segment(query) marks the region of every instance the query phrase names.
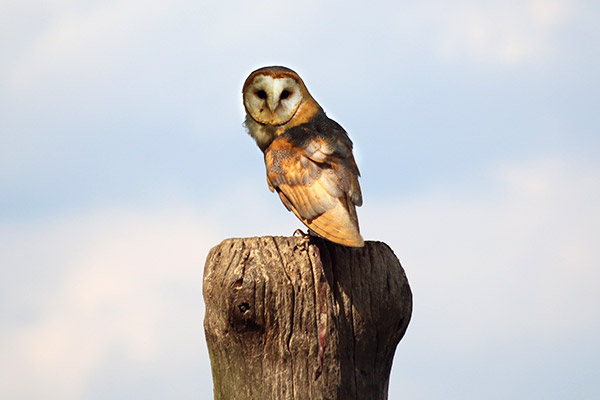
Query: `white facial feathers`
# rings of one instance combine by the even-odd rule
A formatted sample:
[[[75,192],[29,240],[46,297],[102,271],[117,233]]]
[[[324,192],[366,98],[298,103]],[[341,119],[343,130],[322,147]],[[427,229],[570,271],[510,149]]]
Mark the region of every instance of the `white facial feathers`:
[[[245,105],[248,112],[254,120],[262,124],[271,125],[283,125],[291,119],[297,110],[302,100],[302,93],[299,84],[293,78],[287,77],[273,77],[269,75],[258,74],[247,87],[244,96]]]

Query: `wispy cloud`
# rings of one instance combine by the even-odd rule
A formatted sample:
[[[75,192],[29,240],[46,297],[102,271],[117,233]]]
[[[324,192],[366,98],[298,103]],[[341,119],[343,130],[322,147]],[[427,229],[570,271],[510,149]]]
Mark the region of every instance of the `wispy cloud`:
[[[497,166],[490,175],[487,186],[481,190],[446,187],[395,204],[383,201],[371,206],[360,215],[366,234],[376,233],[375,239],[388,240],[404,264],[417,298],[414,321],[412,327],[447,349],[453,349],[460,353],[478,352],[492,344],[537,341],[559,341],[582,332],[598,332],[600,328],[600,314],[586,305],[600,303],[600,294],[593,283],[600,279],[599,259],[600,221],[596,206],[600,200],[600,166],[578,163],[562,157],[550,157]],[[557,325],[557,315],[561,316],[561,323]]]
[[[438,45],[443,57],[455,63],[467,61],[489,65],[500,65],[513,66],[533,62],[537,63],[545,61],[556,55],[559,46],[558,33],[576,13],[576,3],[561,0],[545,1],[532,0],[519,2],[510,1],[476,2],[459,2],[446,5],[446,14],[440,16]]]
[[[125,361],[130,367],[112,385],[135,378],[138,374],[171,376],[174,370],[181,370],[181,376],[189,376],[189,370],[197,371],[199,381],[210,381],[210,372],[203,339],[201,287],[204,259],[208,249],[219,240],[191,208],[174,210],[153,210],[146,213],[133,210],[107,210],[57,221],[44,226],[2,228],[3,247],[0,255],[4,274],[18,274],[2,281],[3,301],[5,305],[0,345],[3,356],[0,362],[0,372],[5,377],[0,385],[0,391],[5,398],[42,398],[81,399],[96,384],[107,378],[104,371],[122,367]],[[188,393],[194,387],[196,394],[205,385],[186,381]],[[35,271],[52,278],[43,277],[43,282],[36,282]],[[115,365],[110,355],[117,352],[121,362]],[[53,248],[48,252],[39,251],[49,245]],[[172,394],[177,397],[179,392],[173,388]]]
[[[82,71],[95,71],[97,78],[107,75],[126,59],[133,46],[141,42],[149,29],[163,18],[167,18],[170,7],[166,2],[152,1],[143,4],[136,0],[102,2],[94,4],[78,4],[67,2],[57,2],[47,10],[49,17],[46,21],[45,28],[32,38],[20,53],[20,57],[10,62],[8,71],[9,81],[19,92],[32,86],[39,90],[40,80],[59,78],[61,82],[67,77],[78,78]]]

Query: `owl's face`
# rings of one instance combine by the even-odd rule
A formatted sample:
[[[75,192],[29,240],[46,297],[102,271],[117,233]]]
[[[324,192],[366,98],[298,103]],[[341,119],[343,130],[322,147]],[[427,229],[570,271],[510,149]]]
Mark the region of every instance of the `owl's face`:
[[[245,109],[252,119],[261,124],[272,126],[276,126],[285,124],[290,121],[300,106],[303,100],[308,93],[300,77],[294,72],[286,68],[280,67],[270,67],[260,69],[252,73],[247,79],[244,85],[243,92],[243,97]]]

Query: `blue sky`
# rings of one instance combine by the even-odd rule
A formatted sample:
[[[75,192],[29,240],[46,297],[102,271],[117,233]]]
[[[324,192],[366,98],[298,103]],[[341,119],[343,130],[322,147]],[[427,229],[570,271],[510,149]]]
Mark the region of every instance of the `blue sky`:
[[[213,390],[203,334],[202,270],[207,251],[226,237],[291,234],[300,225],[267,188],[261,153],[244,130],[241,86],[249,72],[264,65],[285,65],[297,71],[326,112],[349,132],[362,175],[364,206],[358,210],[363,236],[388,243],[402,262],[414,291],[414,318],[397,351],[390,384],[390,399],[555,399],[600,397],[600,294],[595,283],[600,279],[600,182],[599,43],[598,4],[567,0],[371,2],[219,2],[114,0],[96,1],[53,0],[44,2],[24,0],[0,2],[0,352],[0,397],[12,399],[179,399],[208,398]]]

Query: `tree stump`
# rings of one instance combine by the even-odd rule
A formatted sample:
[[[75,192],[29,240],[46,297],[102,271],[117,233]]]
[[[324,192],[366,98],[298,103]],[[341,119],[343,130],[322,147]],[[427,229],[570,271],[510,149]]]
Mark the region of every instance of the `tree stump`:
[[[247,399],[266,400],[305,399],[366,400],[387,399],[389,376],[396,346],[406,331],[412,312],[412,295],[404,271],[391,249],[382,242],[367,242],[364,248],[350,248],[312,237],[309,244],[297,237],[260,237],[225,240],[211,250],[207,258],[204,274],[204,296],[206,307],[204,326],[211,361],[215,400]]]

